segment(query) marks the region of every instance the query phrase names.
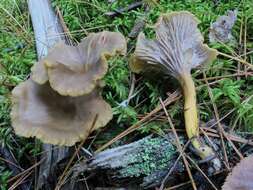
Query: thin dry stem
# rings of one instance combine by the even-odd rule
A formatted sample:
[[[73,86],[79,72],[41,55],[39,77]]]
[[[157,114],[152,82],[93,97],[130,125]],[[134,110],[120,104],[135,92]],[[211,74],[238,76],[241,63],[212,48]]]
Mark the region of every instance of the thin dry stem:
[[[247,51],[247,18],[245,15],[245,19],[244,32],[244,61],[248,60],[247,59],[246,53]],[[244,71],[247,72],[247,68],[248,67],[244,66]],[[246,76],[247,78],[247,75]]]
[[[183,161],[186,168],[188,174],[191,181],[192,186],[194,190],[197,190],[197,188],[190,169],[189,166],[189,164],[185,156],[185,152],[184,154],[183,149],[180,143],[180,141],[176,131],[173,123],[170,117],[162,100],[160,99],[162,98],[159,98],[160,102],[166,116],[169,123],[171,127],[173,132],[176,139],[178,151],[179,151],[181,155],[182,154]]]
[[[210,184],[213,188],[213,189],[218,190],[217,188],[213,183],[208,177],[200,168],[195,162],[193,159],[192,159],[187,155],[185,156],[189,159],[187,160],[190,160],[192,163],[197,169],[205,178]]]
[[[73,45],[73,44],[72,40],[74,39],[70,32],[70,31],[67,26],[65,22],[61,12],[58,6],[56,6],[56,12],[58,17],[64,33],[66,34],[66,40],[68,44]]]
[[[244,139],[244,138],[238,136],[232,135],[234,134],[230,134],[226,132],[225,133],[225,134],[230,140],[235,142],[245,144],[243,145],[248,145],[253,146],[253,141]],[[217,135],[218,132],[214,129],[212,129],[208,127],[202,127],[201,129],[204,133],[208,133],[209,136],[215,137],[219,137],[218,133]],[[208,132],[205,132],[206,131]]]
[[[219,133],[221,141],[221,143],[223,154],[225,161],[225,165],[228,170],[230,170],[230,168],[228,158],[226,151],[225,145],[222,133],[222,127],[219,121],[219,117],[218,110],[215,103],[214,104],[213,95],[210,88],[208,81],[206,80],[206,76],[204,71],[203,74],[203,75],[208,88],[207,87],[209,95],[209,96],[212,103],[215,114],[216,119],[218,122],[217,121]]]
[[[189,181],[176,185],[165,189],[163,190],[172,190],[176,189],[176,190],[180,188],[181,187],[185,186],[191,183],[190,179]]]
[[[237,61],[246,65],[252,69],[253,69],[253,65],[246,61],[237,57],[232,56],[221,52],[218,52],[218,54],[231,59]]]
[[[12,185],[8,190],[13,190],[17,189],[17,187],[21,184],[22,184],[23,181],[30,176],[33,172],[34,171],[32,171],[28,172],[27,174],[25,174],[21,177],[14,183]]]
[[[55,188],[55,190],[60,190],[61,187],[64,183],[64,178],[66,175],[66,174],[70,167],[73,161],[82,147],[85,141],[85,138],[79,145],[75,152],[69,161],[64,170],[62,174],[59,179]],[[98,118],[98,115],[96,114],[90,129],[91,132],[94,127]]]
[[[170,169],[166,176],[164,178],[160,186],[159,190],[163,190],[165,185],[168,178],[175,168],[182,156],[185,150],[188,146],[190,144],[190,140],[188,140],[188,141],[183,148],[183,151],[181,152],[180,153],[173,165]]]
[[[220,122],[219,121],[217,122],[220,138],[221,136],[221,140],[224,156],[225,160],[228,165],[228,160],[227,156],[224,142],[223,137],[224,136],[228,141],[231,145],[232,147],[240,158],[241,159],[243,159],[244,158],[242,154],[240,152],[236,147],[229,137],[226,134]],[[205,81],[208,87],[208,91],[213,107],[215,114],[216,120],[219,120],[219,116],[217,107],[214,101],[213,100],[213,95],[210,89],[210,88],[209,84],[207,80],[205,80]],[[204,71],[203,73],[204,79],[206,79],[206,76]]]
[[[244,72],[240,71],[241,72],[233,74],[220,76],[210,77],[206,78],[206,80],[210,81],[208,80],[214,80],[228,78],[238,76],[245,76],[243,75],[253,76],[253,72],[246,72],[248,71]],[[205,81],[205,79],[199,79],[197,80],[200,81]]]
[[[22,170],[24,169],[14,163],[4,158],[0,157],[0,161],[1,160],[12,165],[21,170]]]
[[[24,175],[39,165],[44,161],[44,158],[42,159],[38,162],[29,168],[23,171],[17,175],[11,178],[6,182],[10,183],[14,181],[14,180],[20,177],[22,178],[23,174]]]
[[[230,169],[229,166],[229,164],[224,142],[223,135],[226,138],[239,157],[241,159],[245,158],[243,156],[230,139],[225,133],[225,132],[220,122],[217,122],[219,134],[220,135],[222,147],[225,160],[227,166],[226,167],[228,166],[228,169]],[[213,95],[210,89],[210,87],[207,80],[206,80],[205,81],[208,87],[208,91],[213,107],[215,114],[216,119],[217,121],[219,120],[219,116],[217,107],[213,99]],[[206,79],[206,76],[204,71],[203,74],[203,75],[205,79]]]

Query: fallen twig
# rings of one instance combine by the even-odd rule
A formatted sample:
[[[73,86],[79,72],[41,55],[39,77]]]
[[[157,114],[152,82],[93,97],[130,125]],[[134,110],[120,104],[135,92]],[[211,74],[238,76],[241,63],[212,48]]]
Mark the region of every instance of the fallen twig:
[[[142,7],[140,6],[144,3],[141,1],[137,2],[135,2],[126,7],[114,10],[115,11],[108,12],[104,14],[107,16],[114,17],[120,15],[120,14],[124,14],[124,12],[126,12],[130,11],[139,7]]]
[[[80,150],[84,144],[85,140],[83,140],[79,145],[77,149],[70,159],[63,172],[59,179],[57,184],[56,185],[55,190],[60,190],[60,189],[64,182],[64,178],[73,161],[74,159],[77,155]],[[92,124],[90,130],[93,129],[94,125],[95,126],[98,116],[99,115],[96,115]]]
[[[146,121],[152,116],[161,110],[162,108],[159,104],[158,106],[144,117],[139,121],[135,124],[130,127],[121,133],[105,144],[98,149],[97,148],[96,153],[99,152],[103,150],[118,140],[131,133],[137,129],[141,127],[141,124]],[[165,106],[167,106],[172,103],[178,100],[181,96],[178,91],[176,91],[170,95],[164,102]]]
[[[0,160],[4,160],[2,161],[6,162],[7,167],[12,171],[12,175],[14,175],[15,176],[20,174],[23,170],[19,165],[16,160],[12,154],[7,148],[0,146],[0,154],[2,157],[2,158],[0,157]],[[24,183],[19,186],[20,190],[29,190],[29,185],[26,183]]]
[[[188,174],[191,181],[192,186],[194,190],[197,190],[197,188],[194,180],[192,176],[191,170],[190,170],[188,161],[187,160],[184,151],[183,153],[183,149],[182,147],[178,136],[173,123],[169,115],[163,102],[160,97],[160,99],[159,99],[165,114],[169,123],[171,127],[177,143],[178,152],[179,150],[180,154],[182,154],[183,161],[186,168]]]
[[[174,163],[174,165],[172,166],[167,174],[163,180],[160,186],[159,190],[163,190],[166,184],[166,182],[168,178],[171,174],[175,168],[181,158],[183,153],[184,153],[185,150],[188,146],[190,142],[189,139],[188,141],[183,148],[183,150],[178,157]]]
[[[195,162],[193,159],[192,159],[187,155],[186,154],[187,159],[191,161],[192,163],[197,169],[205,178],[210,184],[213,188],[213,189],[218,190],[217,188],[213,183],[208,177],[200,168]]]

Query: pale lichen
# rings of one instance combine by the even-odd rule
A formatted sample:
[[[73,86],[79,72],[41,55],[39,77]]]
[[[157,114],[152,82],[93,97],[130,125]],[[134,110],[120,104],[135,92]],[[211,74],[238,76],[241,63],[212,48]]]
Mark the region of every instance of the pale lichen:
[[[167,169],[171,161],[174,157],[176,152],[176,147],[170,142],[167,139],[163,138],[147,138],[143,140],[143,141],[136,151],[133,152],[128,155],[129,162],[127,167],[124,167],[118,171],[119,175],[123,177],[134,177],[147,176],[157,171]]]

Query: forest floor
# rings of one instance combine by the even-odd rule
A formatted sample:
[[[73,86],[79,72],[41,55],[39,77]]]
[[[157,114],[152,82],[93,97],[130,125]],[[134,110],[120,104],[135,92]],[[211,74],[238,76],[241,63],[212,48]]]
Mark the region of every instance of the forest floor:
[[[196,69],[191,72],[196,86],[200,122],[207,123],[213,119],[220,120],[229,130],[243,138],[249,140],[253,134],[253,70],[238,60],[244,60],[253,65],[253,5],[252,0],[226,0],[222,1],[186,0],[161,0],[156,3],[151,0],[145,2],[149,3],[149,11],[145,11],[144,5],[116,14],[118,9],[128,7],[133,4],[135,0],[115,0],[111,2],[107,0],[52,0],[53,6],[59,9],[69,31],[69,37],[74,41],[78,42],[90,33],[106,30],[120,32],[127,37],[134,26],[136,19],[146,18],[146,25],[143,31],[147,36],[154,37],[154,32],[152,27],[161,13],[185,10],[195,15],[200,21],[199,28],[208,46],[216,49],[221,52],[232,57],[230,58],[219,55],[215,61],[201,69]],[[13,189],[14,182],[17,186],[24,180],[24,174],[31,182],[31,189],[34,189],[37,164],[40,159],[42,142],[33,138],[25,138],[15,135],[10,119],[11,101],[11,92],[14,87],[29,77],[31,67],[37,60],[33,29],[26,1],[22,0],[2,0],[0,7],[0,141],[0,149],[7,150],[19,165],[23,172],[19,175],[13,173],[12,169],[7,166],[8,161],[0,151],[0,190]],[[90,152],[94,152],[125,130],[136,123],[160,105],[159,98],[164,100],[171,94],[178,89],[178,83],[173,79],[160,77],[158,81],[154,78],[148,78],[132,74],[129,69],[128,59],[134,51],[135,38],[128,38],[128,51],[127,56],[110,59],[108,72],[104,78],[105,86],[103,90],[103,97],[111,106],[113,110],[113,118],[106,127],[91,134],[88,140],[84,145]],[[166,118],[159,113],[153,115],[140,125],[131,135],[127,135],[110,145],[111,148],[133,142],[149,135],[162,136],[171,128]],[[232,29],[233,40],[227,43],[209,42],[208,36],[211,24],[220,16],[226,14],[228,10],[238,10],[237,19]],[[184,129],[183,104],[183,98],[178,98],[173,104],[169,105],[167,109],[176,128]],[[241,152],[245,156],[249,153]],[[115,16],[109,16],[112,12]],[[28,172],[24,172],[31,167]]]

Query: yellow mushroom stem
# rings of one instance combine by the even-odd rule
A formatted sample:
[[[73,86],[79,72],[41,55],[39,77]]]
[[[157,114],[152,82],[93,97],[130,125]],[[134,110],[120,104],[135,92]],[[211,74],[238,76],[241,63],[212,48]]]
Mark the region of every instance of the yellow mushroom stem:
[[[184,99],[184,112],[185,124],[187,135],[196,151],[197,154],[204,160],[211,158],[215,155],[212,149],[206,145],[200,142],[199,137],[199,125],[197,108],[196,99],[196,94],[194,82],[192,78],[190,73],[186,72],[185,72],[180,75],[179,80],[180,83],[183,91]]]

